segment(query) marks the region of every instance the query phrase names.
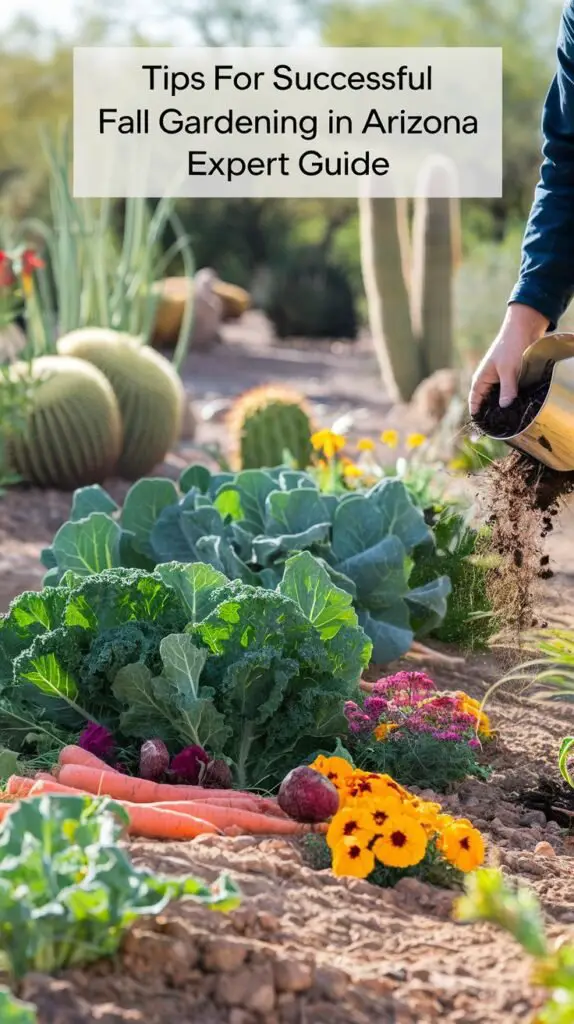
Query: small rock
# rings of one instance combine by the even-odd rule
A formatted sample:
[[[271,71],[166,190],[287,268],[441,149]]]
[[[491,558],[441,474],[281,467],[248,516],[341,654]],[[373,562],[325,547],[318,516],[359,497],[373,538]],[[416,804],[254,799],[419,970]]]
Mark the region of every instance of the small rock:
[[[233,1008],[230,1013],[229,1018],[229,1024],[251,1024],[253,1017],[246,1011],[239,1008]]]
[[[296,993],[306,991],[312,987],[314,979],[314,971],[312,966],[301,961],[295,960],[282,959],[277,961],[274,966],[275,986],[281,992],[285,992]]]
[[[535,810],[530,810],[521,815],[520,824],[524,826],[539,826],[544,827],[547,822],[546,816],[543,811]]]
[[[549,821],[546,826],[546,831],[551,832],[558,835],[562,832],[562,826],[558,822],[554,821]]]
[[[262,1014],[269,1014],[274,1010],[276,998],[271,965],[254,969],[245,968],[233,974],[222,974],[219,978],[216,991],[218,1001],[228,1006],[236,1006]]]
[[[258,912],[257,922],[264,931],[273,932],[279,930],[281,921],[277,916],[266,911]]]
[[[430,970],[423,968],[417,968],[411,972],[411,977],[416,980],[424,982],[428,982],[431,976]]]
[[[536,846],[534,850],[534,854],[543,857],[549,857],[553,858],[557,856],[556,852],[553,847],[550,843],[545,841],[540,841]]]
[[[349,977],[344,971],[334,968],[321,967],[317,969],[315,979],[315,986],[323,997],[332,1001],[336,1001],[342,998],[346,994],[349,983]]]
[[[225,973],[235,971],[244,964],[249,947],[240,941],[227,938],[221,938],[209,942],[203,953],[203,966],[208,971]]]

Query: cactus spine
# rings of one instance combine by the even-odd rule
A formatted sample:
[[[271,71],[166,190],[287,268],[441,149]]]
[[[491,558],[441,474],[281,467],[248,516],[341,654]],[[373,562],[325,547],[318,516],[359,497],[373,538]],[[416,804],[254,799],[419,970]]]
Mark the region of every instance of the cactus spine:
[[[460,257],[460,217],[458,200],[449,198],[456,194],[456,172],[454,164],[445,158],[432,157],[423,165],[418,182],[411,241],[409,236],[407,204],[392,198],[361,197],[359,203],[362,271],[371,329],[384,383],[392,400],[409,400],[420,383],[436,371],[451,367],[453,360],[453,276]]]
[[[133,480],[146,475],[163,460],[172,446],[179,438],[182,422],[185,394],[180,378],[167,359],[149,347],[140,345],[137,339],[108,329],[86,328],[72,332],[59,340],[58,349],[61,354],[74,356],[87,361],[97,367],[108,379],[116,395],[123,423],[124,441],[117,468],[120,475],[126,479]]]
[[[310,465],[312,452],[311,437],[313,430],[310,414],[303,398],[296,392],[280,386],[269,385],[252,389],[238,398],[231,411],[228,423],[238,466],[243,469],[266,468],[282,465],[287,450],[299,469],[305,469]]]
[[[112,388],[105,376],[95,367],[79,359],[56,356],[46,356],[34,360],[31,369],[32,378],[38,382],[33,391],[32,407],[26,429],[9,440],[7,448],[8,461],[23,479],[40,487],[67,490],[103,482],[114,473],[122,445],[122,428],[119,408]],[[31,371],[27,363],[14,364],[11,373],[28,375]]]

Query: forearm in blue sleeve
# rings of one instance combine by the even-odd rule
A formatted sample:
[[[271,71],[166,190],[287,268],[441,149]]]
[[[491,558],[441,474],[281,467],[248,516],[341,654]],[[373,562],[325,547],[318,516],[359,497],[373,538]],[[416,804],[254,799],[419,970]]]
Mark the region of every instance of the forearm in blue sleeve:
[[[520,276],[509,301],[522,303],[535,309],[550,321],[550,329],[554,329],[574,294],[574,5],[570,0],[563,13],[558,43],[558,68],[545,102],[542,127],[544,137],[543,154],[544,160],[523,242]]]

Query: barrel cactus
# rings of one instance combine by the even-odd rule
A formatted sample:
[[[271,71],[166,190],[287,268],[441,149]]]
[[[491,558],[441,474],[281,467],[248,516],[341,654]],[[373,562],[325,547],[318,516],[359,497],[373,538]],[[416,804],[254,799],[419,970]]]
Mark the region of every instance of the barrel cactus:
[[[251,296],[247,291],[239,286],[220,280],[216,280],[213,285],[213,291],[222,301],[223,306],[222,311],[222,316],[223,320],[233,320],[242,316],[249,308],[251,304]]]
[[[23,479],[40,487],[69,490],[102,482],[114,473],[122,447],[122,426],[119,408],[113,389],[103,373],[95,367],[77,358],[51,355],[38,358],[32,364],[16,363],[10,373],[31,376],[36,383],[32,391],[33,399],[26,429],[9,439],[6,455],[9,463]]]
[[[130,336],[109,329],[85,328],[72,332],[59,340],[58,349],[61,354],[74,356],[92,363],[107,377],[116,395],[123,423],[123,446],[118,462],[118,474],[127,479],[134,480],[147,474],[162,461],[180,435],[185,394],[181,380],[169,362],[162,355]]]
[[[310,464],[312,452],[311,439],[313,428],[309,411],[303,398],[297,392],[278,386],[270,385],[255,388],[245,393],[237,399],[230,413],[228,425],[238,465],[243,469],[268,468],[282,464],[287,451],[299,469],[304,469]]]

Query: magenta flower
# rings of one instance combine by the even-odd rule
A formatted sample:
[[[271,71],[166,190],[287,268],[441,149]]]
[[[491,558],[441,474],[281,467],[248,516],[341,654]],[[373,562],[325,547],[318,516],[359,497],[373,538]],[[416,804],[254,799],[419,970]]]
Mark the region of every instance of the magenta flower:
[[[87,751],[104,760],[109,760],[113,755],[116,748],[116,744],[112,733],[104,727],[95,722],[89,724],[86,729],[82,732],[78,740],[78,746]]]

